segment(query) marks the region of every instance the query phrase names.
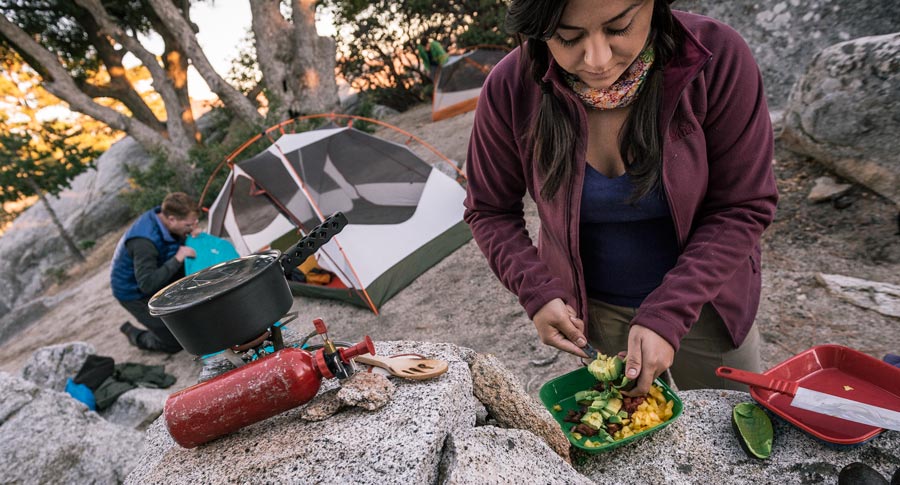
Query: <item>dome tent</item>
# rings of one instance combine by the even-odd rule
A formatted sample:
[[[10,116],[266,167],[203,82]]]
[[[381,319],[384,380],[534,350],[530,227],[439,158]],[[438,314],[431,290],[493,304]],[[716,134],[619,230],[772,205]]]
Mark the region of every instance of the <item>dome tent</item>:
[[[209,233],[230,239],[240,254],[245,255],[268,248],[285,249],[334,212],[342,211],[350,223],[315,255],[320,267],[335,274],[330,284],[323,286],[290,281],[293,294],[344,300],[377,311],[382,304],[424,272],[470,239],[471,233],[462,218],[465,191],[459,182],[427,163],[406,146],[382,139],[353,128],[331,124],[323,128],[299,133],[283,133],[262,152],[240,162],[229,161],[261,135],[247,143],[227,160],[233,169],[209,210]],[[318,115],[354,118],[347,115]],[[276,133],[271,127],[266,134]]]
[[[432,113],[432,121],[437,121],[455,116],[475,109],[482,86],[489,72],[509,51],[505,47],[493,46],[478,46],[458,55],[453,55],[439,68],[433,94]]]

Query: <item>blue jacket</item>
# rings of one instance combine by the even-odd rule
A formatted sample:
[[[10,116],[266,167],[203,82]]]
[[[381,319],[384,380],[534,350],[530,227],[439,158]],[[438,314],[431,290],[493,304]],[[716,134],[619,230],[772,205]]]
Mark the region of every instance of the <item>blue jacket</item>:
[[[111,267],[111,285],[113,294],[118,300],[125,301],[137,300],[152,295],[146,295],[140,290],[134,270],[134,262],[125,245],[130,240],[136,238],[144,238],[150,240],[158,250],[158,267],[162,265],[176,254],[181,244],[168,230],[156,215],[162,210],[159,206],[142,214],[121,238],[116,247]]]

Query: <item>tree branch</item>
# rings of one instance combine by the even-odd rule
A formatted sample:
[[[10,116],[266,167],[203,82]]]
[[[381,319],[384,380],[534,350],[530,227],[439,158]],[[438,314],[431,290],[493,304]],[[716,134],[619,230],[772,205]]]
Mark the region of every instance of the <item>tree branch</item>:
[[[179,100],[172,83],[159,63],[156,56],[143,47],[135,38],[125,33],[121,27],[113,21],[99,0],[75,0],[77,4],[89,12],[100,27],[100,32],[111,36],[137,57],[150,72],[154,87],[163,99],[167,114],[166,124],[168,128],[169,137],[174,144],[186,153],[196,142],[191,134],[189,135],[182,119]]]
[[[110,78],[109,86],[105,87],[98,86],[87,83],[78,83],[81,90],[93,97],[105,96],[119,100],[129,109],[134,117],[160,132],[165,131],[165,127],[137,92],[125,74],[126,70],[122,63],[122,54],[114,49],[107,37],[101,34],[99,27],[87,9],[77,9],[76,20],[84,29],[90,42],[95,48],[103,63]],[[95,95],[88,91],[92,89],[96,92],[101,90],[103,94]]]
[[[216,73],[199,44],[189,23],[183,16],[171,0],[149,0],[150,5],[178,42],[193,64],[210,88],[234,114],[252,124],[262,124],[263,120],[256,108],[240,91],[231,86],[220,76]]]
[[[181,51],[178,43],[162,22],[156,15],[150,14],[149,17],[152,25],[162,38],[164,43],[163,64],[167,77],[172,81],[180,107],[179,112],[189,136],[199,142],[200,135],[197,129],[190,100],[187,79],[189,63],[187,58]]]
[[[173,160],[187,160],[187,151],[166,141],[163,136],[145,124],[95,102],[86,94],[80,90],[55,56],[39,44],[28,34],[4,16],[0,18],[0,32],[25,59],[33,59],[39,66],[33,66],[36,71],[48,73],[43,77],[45,89],[70,105],[71,109],[83,113],[104,123],[115,129],[123,131],[132,136],[147,149],[158,148]]]

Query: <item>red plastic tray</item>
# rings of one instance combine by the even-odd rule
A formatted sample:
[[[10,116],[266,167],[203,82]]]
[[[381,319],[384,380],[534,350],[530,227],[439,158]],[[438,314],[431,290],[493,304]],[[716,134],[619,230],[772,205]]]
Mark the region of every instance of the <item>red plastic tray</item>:
[[[802,387],[892,409],[900,409],[900,369],[858,351],[838,345],[822,345],[813,347],[779,364],[763,373],[774,378],[796,381]],[[782,418],[817,438],[834,444],[851,445],[869,440],[882,432],[883,428],[875,427],[796,408],[790,405],[792,396],[751,386],[750,391],[752,397],[763,406]],[[852,390],[847,390],[844,386],[849,386]]]

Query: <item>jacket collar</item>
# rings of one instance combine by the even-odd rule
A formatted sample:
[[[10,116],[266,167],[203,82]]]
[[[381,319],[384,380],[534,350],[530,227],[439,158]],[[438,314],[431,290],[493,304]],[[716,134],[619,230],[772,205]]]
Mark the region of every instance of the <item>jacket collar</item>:
[[[679,50],[674,57],[664,68],[663,87],[663,99],[660,114],[661,129],[665,130],[670,122],[679,98],[684,89],[700,72],[711,58],[712,54],[683,23],[676,12],[672,12],[674,19],[683,32],[682,42]]]

